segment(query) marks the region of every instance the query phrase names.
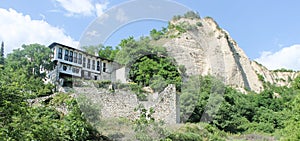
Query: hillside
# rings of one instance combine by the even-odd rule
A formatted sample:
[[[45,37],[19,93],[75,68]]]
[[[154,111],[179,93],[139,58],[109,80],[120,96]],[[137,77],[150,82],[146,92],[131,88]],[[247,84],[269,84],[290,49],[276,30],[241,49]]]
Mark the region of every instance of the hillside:
[[[249,59],[242,49],[238,45],[230,36],[228,32],[220,27],[212,18],[208,17],[202,19],[198,18],[187,18],[179,17],[169,22],[168,31],[164,37],[157,40],[155,44],[160,44],[166,48],[170,56],[174,57],[178,65],[185,65],[187,76],[198,75],[211,75],[216,76],[222,80],[228,85],[236,88],[242,91],[249,90],[257,92],[261,92],[264,88],[263,83],[268,82],[281,86],[290,85],[290,83],[299,73],[291,71],[283,72],[285,71],[270,71],[263,66]]]

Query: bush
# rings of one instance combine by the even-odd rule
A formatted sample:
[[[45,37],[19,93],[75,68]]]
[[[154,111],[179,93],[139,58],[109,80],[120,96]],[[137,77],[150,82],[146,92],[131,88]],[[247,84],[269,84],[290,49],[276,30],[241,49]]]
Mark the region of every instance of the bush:
[[[112,82],[109,80],[103,80],[101,81],[96,81],[94,82],[94,86],[98,88],[108,88],[109,86]]]
[[[135,83],[130,83],[130,85],[129,85],[131,89],[137,96],[138,100],[143,101],[147,101],[147,96],[145,92],[145,91],[142,90],[142,86]]]
[[[177,15],[172,18],[173,21],[177,21],[181,19],[182,17],[179,15]]]
[[[158,40],[164,36],[164,35],[163,31],[158,31],[155,29],[154,29],[150,31],[150,35],[153,40]]]
[[[259,81],[264,82],[265,82],[265,77],[264,79],[263,75],[259,74],[257,74]]]
[[[203,25],[201,22],[197,22],[196,25],[200,27],[204,26]]]
[[[195,19],[200,19],[201,18],[199,14],[200,13],[197,13],[193,11],[188,11],[188,12],[184,14],[184,18]]]
[[[292,87],[295,89],[300,89],[300,76],[299,76],[295,78],[292,84]]]
[[[168,135],[167,140],[171,140],[178,141],[176,140],[183,141],[197,141],[208,140],[221,141],[225,140],[226,136],[226,134],[225,133],[210,125],[206,123],[201,123],[193,124],[189,123],[184,125],[183,126],[169,136]]]
[[[151,83],[150,86],[154,91],[159,92],[163,91],[164,89],[168,84],[166,80],[160,75],[154,75],[150,83]]]

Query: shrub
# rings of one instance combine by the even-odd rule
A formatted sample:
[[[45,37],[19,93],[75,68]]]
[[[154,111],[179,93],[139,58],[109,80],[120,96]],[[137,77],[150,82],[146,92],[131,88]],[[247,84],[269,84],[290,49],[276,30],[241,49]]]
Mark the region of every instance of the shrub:
[[[197,22],[196,25],[200,27],[204,26],[203,25],[201,22]]]
[[[199,13],[192,11],[188,11],[188,12],[184,14],[184,18],[195,19],[200,19],[200,17]]]
[[[103,80],[101,81],[96,81],[94,82],[94,86],[98,88],[108,88],[109,86],[112,82],[109,80]]]
[[[264,82],[265,82],[265,77],[264,79],[263,75],[259,74],[257,74],[259,81]]]
[[[142,90],[142,86],[137,84],[138,83],[130,83],[130,85],[129,85],[131,89],[137,96],[138,100],[143,101],[147,101],[147,97],[146,93]]]

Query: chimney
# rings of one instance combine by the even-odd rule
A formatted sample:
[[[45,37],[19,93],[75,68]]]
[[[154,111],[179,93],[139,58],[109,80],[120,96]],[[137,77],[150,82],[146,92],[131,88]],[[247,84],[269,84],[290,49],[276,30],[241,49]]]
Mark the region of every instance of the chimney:
[[[97,57],[99,57],[99,56],[98,52],[96,52],[93,54]]]

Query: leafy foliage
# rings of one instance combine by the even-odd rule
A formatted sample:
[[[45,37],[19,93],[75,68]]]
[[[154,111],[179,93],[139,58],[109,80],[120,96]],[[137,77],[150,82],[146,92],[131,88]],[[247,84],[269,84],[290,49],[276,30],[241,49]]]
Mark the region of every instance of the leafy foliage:
[[[176,21],[182,19],[180,18],[194,19],[200,19],[201,18],[198,12],[192,11],[188,11],[188,12],[183,15],[184,16],[179,15],[173,16],[173,19],[171,20]]]
[[[24,45],[23,44],[22,49],[13,50],[15,51],[11,54],[8,54],[7,59],[6,58],[7,63],[6,66],[8,71],[13,71],[17,70],[20,71],[25,71],[24,74],[25,74],[27,78],[33,77],[34,78],[41,77],[39,78],[44,79],[46,76],[46,72],[47,70],[51,70],[53,68],[53,64],[51,63],[50,58],[51,50],[48,48],[42,45],[36,44],[32,44],[30,45]]]
[[[162,126],[164,124],[161,122],[156,122],[154,118],[152,116],[155,112],[153,108],[148,109],[150,110],[145,109],[142,105],[138,105],[140,106],[136,107],[135,111],[139,111],[140,113],[140,114],[139,118],[134,121],[134,131],[136,132],[136,136],[135,134],[137,140],[148,141],[163,139],[166,136],[167,132]]]
[[[285,126],[281,133],[283,137],[283,140],[299,140],[300,138],[300,120],[300,104],[299,106],[300,99],[300,92],[295,98],[294,100],[289,103],[289,108],[288,106],[289,111],[285,114],[288,114],[289,116],[289,118],[284,122]]]
[[[197,141],[208,140],[221,141],[225,140],[226,136],[227,135],[223,132],[217,129],[217,128],[205,123],[194,123],[196,124],[191,123],[187,123],[178,130],[174,132],[169,136],[167,138],[165,141],[171,140],[178,141],[176,140],[185,141]]]
[[[296,140],[298,139],[297,129],[298,121],[299,115],[297,110],[298,104],[296,104],[299,96],[299,89],[297,89],[297,81],[293,82],[294,87],[290,88],[286,87],[278,87],[271,85],[267,87],[264,91],[259,94],[254,93],[250,93],[246,95],[239,92],[234,89],[227,86],[225,88],[223,99],[219,99],[221,103],[216,113],[211,114],[211,124],[221,130],[232,133],[248,133],[259,132],[263,133],[274,134],[279,131],[285,133],[280,135],[285,139]],[[181,97],[181,107],[182,119],[187,118],[183,116],[190,115],[187,121],[196,123],[202,121],[201,117],[206,115],[202,113],[212,113],[204,109],[210,109],[208,103],[212,96],[215,97],[213,90],[217,90],[219,93],[222,92],[222,85],[217,84],[216,78],[208,76],[194,76],[185,84],[183,86]],[[275,93],[280,94],[276,96]],[[217,97],[212,99],[218,99]],[[292,130],[294,128],[297,130]]]
[[[181,84],[181,77],[178,71],[176,66],[172,64],[171,60],[167,58],[159,57],[158,57],[154,55],[143,56],[142,58],[137,60],[136,63],[133,64],[129,73],[129,78],[140,85],[145,86],[151,86],[154,90],[159,91],[163,90],[167,84],[175,84],[177,89],[180,90]]]
[[[94,45],[96,46],[90,45],[92,46],[85,46],[81,47],[83,51],[87,52],[89,54],[94,55],[100,51],[104,46],[100,44],[98,45]]]
[[[109,59],[110,60],[114,60],[116,56],[120,49],[118,48],[120,47],[116,47],[115,49],[111,46],[102,46],[99,52],[99,56],[103,58]]]
[[[130,37],[126,39],[123,39],[119,45],[121,49],[120,50],[117,54],[115,59],[118,63],[126,65],[130,65],[134,63],[135,61],[144,56],[151,55],[163,56],[167,56],[166,50],[164,47],[156,46],[150,44],[151,39],[148,37],[141,37],[138,41],[133,38],[134,37]]]
[[[299,76],[295,78],[293,84],[292,82],[292,87],[295,89],[300,89],[300,76]]]
[[[161,28],[163,29],[159,31],[155,29],[154,29],[150,31],[150,35],[151,39],[155,40],[159,40],[160,38],[164,37],[164,36],[167,32],[167,28]]]
[[[0,51],[0,69],[2,65],[2,68],[4,66],[4,62],[5,58],[4,57],[4,44],[2,41]]]
[[[13,53],[8,55],[6,61],[4,70],[0,70],[0,140],[78,140],[101,139],[102,137],[99,133],[88,124],[85,118],[84,119],[75,99],[66,94],[60,94],[49,102],[41,103],[41,106],[30,106],[28,100],[31,98],[52,94],[53,85],[44,84],[43,80],[45,77],[45,72],[41,68],[45,70],[51,69],[51,63],[49,58],[50,50],[43,46],[36,44],[31,45],[23,45],[23,49],[14,50]],[[68,113],[66,114],[57,111],[56,106],[64,105],[66,103]]]
[[[206,107],[209,106],[214,106],[212,105],[208,105],[208,100],[210,99],[214,105],[218,105],[219,103],[220,94],[223,94],[224,89],[224,85],[220,81],[215,78],[211,76],[193,76],[187,81],[189,82],[184,83],[182,87],[182,92],[180,96],[181,98],[181,120],[182,118],[184,122],[186,120],[189,122],[200,122],[202,114],[203,114]],[[211,114],[215,114],[213,110],[210,111],[206,111]],[[213,109],[213,107],[209,107],[211,108]]]
[[[184,18],[196,19],[200,19],[201,18],[198,12],[190,11],[188,11],[188,12],[184,14]]]
[[[293,70],[283,68],[280,68],[282,69],[273,70],[273,72],[296,72]]]

